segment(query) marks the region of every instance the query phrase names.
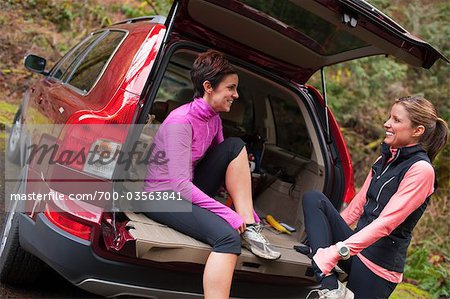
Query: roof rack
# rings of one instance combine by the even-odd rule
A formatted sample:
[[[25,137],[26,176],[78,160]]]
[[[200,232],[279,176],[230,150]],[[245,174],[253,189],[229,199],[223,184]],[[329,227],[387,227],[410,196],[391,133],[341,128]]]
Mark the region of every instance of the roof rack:
[[[150,23],[164,24],[166,20],[166,18],[165,16],[157,15],[155,16],[145,16],[127,19],[113,24],[111,25],[127,24],[145,21],[150,21]]]

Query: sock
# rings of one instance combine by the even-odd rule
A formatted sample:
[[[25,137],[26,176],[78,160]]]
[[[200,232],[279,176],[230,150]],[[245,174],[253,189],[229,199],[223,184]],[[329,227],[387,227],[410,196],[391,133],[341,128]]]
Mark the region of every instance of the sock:
[[[307,245],[301,244],[295,245],[293,247],[296,251],[308,256],[311,260],[313,256],[312,252],[312,249]]]
[[[330,290],[338,288],[337,277],[333,272],[327,275],[328,276],[323,276],[323,274],[319,268],[314,261],[313,259],[312,261],[312,268],[315,275],[316,279],[321,285],[321,289],[328,289]]]
[[[320,281],[322,289],[327,289],[331,290],[333,289],[337,289],[338,285],[337,280],[337,278],[335,274],[331,274],[322,278],[321,283]]]

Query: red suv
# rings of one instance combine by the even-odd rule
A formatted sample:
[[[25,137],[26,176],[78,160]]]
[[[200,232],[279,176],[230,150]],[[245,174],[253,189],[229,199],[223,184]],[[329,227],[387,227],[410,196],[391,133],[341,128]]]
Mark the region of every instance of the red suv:
[[[333,64],[371,55],[393,55],[414,66],[430,68],[437,59],[448,60],[429,44],[412,35],[378,10],[362,0],[303,0],[299,1],[217,0],[175,0],[167,18],[159,16],[130,19],[93,32],[71,50],[47,72],[45,59],[31,54],[25,58],[25,67],[43,76],[29,88],[15,118],[7,148],[9,159],[21,165],[17,188],[6,197],[8,212],[0,248],[0,278],[2,282],[23,283],[34,279],[45,262],[72,283],[87,291],[106,296],[130,294],[155,298],[196,298],[202,295],[201,274],[210,247],[135,212],[126,205],[132,200],[148,200],[142,192],[147,163],[157,154],[152,152],[151,141],[157,128],[170,111],[192,99],[193,94],[189,71],[197,54],[211,48],[223,51],[238,70],[240,82],[239,96],[230,113],[222,115],[224,135],[242,137],[254,157],[252,177],[255,210],[263,217],[268,213],[297,230],[290,235],[277,233],[267,228],[265,235],[283,256],[277,261],[262,260],[244,250],[237,263],[232,290],[232,297],[277,298],[298,298],[315,285],[308,257],[294,251],[293,246],[304,239],[303,217],[300,198],[305,191],[316,189],[325,192],[337,209],[354,195],[353,172],[348,151],[335,119],[327,107],[326,95],[306,83],[315,72]],[[226,201],[226,196],[219,194],[216,199]],[[107,155],[117,152],[129,155]]]

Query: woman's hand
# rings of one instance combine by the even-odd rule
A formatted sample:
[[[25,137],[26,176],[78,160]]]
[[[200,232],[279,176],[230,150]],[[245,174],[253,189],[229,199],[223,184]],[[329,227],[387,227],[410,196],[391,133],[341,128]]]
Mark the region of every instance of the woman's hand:
[[[319,248],[316,253],[313,257],[313,259],[316,264],[322,272],[323,274],[327,275],[337,264],[340,259],[340,255],[339,254],[336,246],[334,245],[329,246],[331,247],[323,248]]]
[[[245,231],[246,227],[246,225],[244,222],[241,226],[236,229],[237,230],[239,234],[241,234]]]

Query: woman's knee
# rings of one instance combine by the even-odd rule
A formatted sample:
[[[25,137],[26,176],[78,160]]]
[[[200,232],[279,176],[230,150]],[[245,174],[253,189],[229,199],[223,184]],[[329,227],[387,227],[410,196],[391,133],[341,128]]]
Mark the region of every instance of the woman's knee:
[[[241,151],[245,149],[245,143],[241,138],[237,137],[229,137],[223,141],[223,145],[225,146],[229,153],[232,159],[236,158],[241,152]]]
[[[232,147],[242,147],[246,144],[245,143],[241,138],[237,137],[228,137],[222,142]]]
[[[309,207],[318,206],[323,199],[324,195],[320,192],[315,190],[314,190],[304,193],[302,200],[303,208]]]
[[[213,249],[214,252],[240,254],[241,252],[241,239],[239,233],[235,230],[230,227],[230,229],[214,242]]]
[[[229,151],[234,152],[240,153],[245,146],[245,143],[241,138],[237,137],[227,137],[222,143]]]

